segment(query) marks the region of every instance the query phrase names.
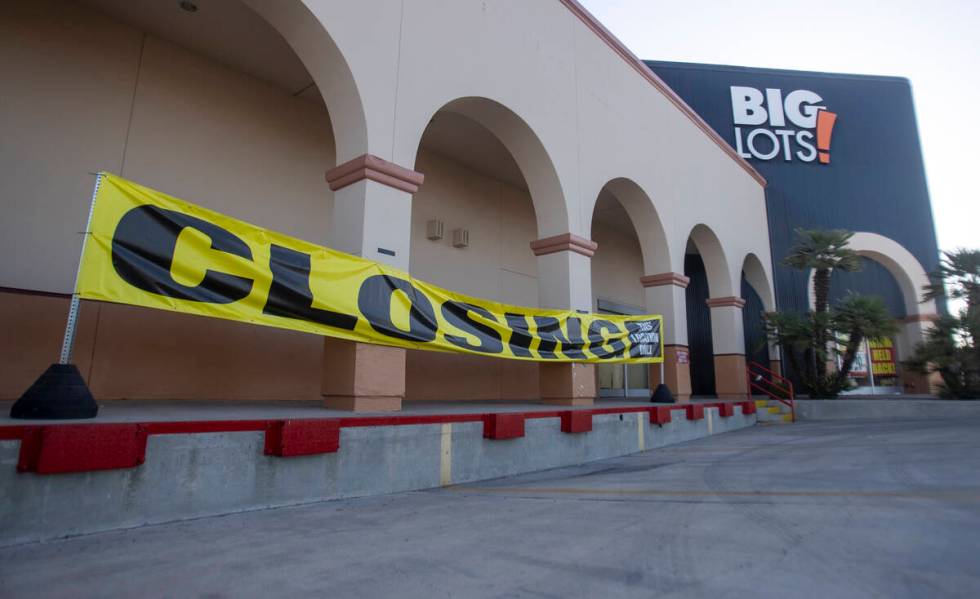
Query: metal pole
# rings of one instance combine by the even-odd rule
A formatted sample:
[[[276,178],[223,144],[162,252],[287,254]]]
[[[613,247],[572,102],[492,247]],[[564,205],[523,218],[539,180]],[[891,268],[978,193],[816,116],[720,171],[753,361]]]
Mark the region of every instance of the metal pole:
[[[87,242],[91,232],[91,226],[97,194],[99,190],[102,176],[101,172],[96,174],[96,179],[90,203],[90,207],[83,236],[82,248],[76,273],[76,277],[69,309],[68,317],[60,356],[59,364],[66,365],[71,362],[71,358],[76,329],[79,305],[78,288],[81,269],[81,264]]]
[[[871,388],[871,394],[874,395],[876,394],[875,390],[875,386],[872,357],[870,346],[870,340],[865,340],[865,345],[868,368],[869,379]]]

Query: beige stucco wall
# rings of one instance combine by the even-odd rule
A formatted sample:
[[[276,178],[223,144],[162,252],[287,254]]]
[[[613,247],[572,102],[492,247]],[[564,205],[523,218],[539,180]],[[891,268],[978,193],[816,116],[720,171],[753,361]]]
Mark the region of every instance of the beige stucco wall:
[[[411,271],[415,277],[461,293],[517,305],[536,307],[538,303],[537,265],[529,244],[536,238],[535,215],[529,191],[476,172],[445,157],[423,149],[419,153],[415,168],[426,175],[426,182],[412,198]],[[407,363],[406,399],[413,400],[506,399],[534,399],[538,393],[537,365],[533,363],[410,350]],[[440,240],[426,239],[426,225],[430,219],[443,220],[446,236]],[[469,231],[469,248],[453,248],[452,230],[461,227]]]
[[[538,181],[549,197],[532,197],[538,237],[570,231],[589,238],[593,205],[602,187],[617,176],[632,180],[642,189],[666,230],[667,245],[644,271],[682,270],[684,249],[692,227],[702,222],[719,236],[729,270],[723,287],[735,294],[743,258],[752,251],[770,269],[763,188],[657,89],[643,78],[557,0],[531,3],[459,1],[446,5],[435,0],[352,2],[288,0],[276,10],[291,16],[300,6],[341,54],[360,99],[367,130],[364,150],[408,167],[415,165],[421,136],[431,116],[443,105],[462,97],[484,97],[510,110],[541,144],[539,149],[510,146],[533,192]],[[0,157],[23,176],[3,178],[0,191],[17,217],[4,220],[2,250],[23,251],[25,239],[40,240],[30,258],[0,267],[1,284],[62,292],[70,286],[75,249],[68,240],[83,220],[91,181],[84,172],[104,168],[248,219],[315,241],[324,241],[331,204],[321,173],[334,162],[329,122],[323,109],[68,2],[12,2],[0,22],[6,109],[0,115],[5,134]],[[286,38],[310,64],[311,33],[291,21]],[[266,14],[278,5],[264,0],[248,2]],[[63,216],[54,226],[42,217],[54,210]],[[542,171],[553,171],[558,187],[551,186]],[[512,126],[501,121],[497,135]]]
[[[598,243],[599,247],[592,259],[592,276],[593,308],[597,309],[599,298],[643,310],[645,306],[645,295],[639,279],[644,275],[642,257],[638,241],[634,234],[607,225],[596,223],[592,228],[592,239]]]
[[[93,180],[90,171],[107,170],[245,220],[316,242],[325,242],[332,196],[322,174],[334,164],[332,135],[326,109],[233,70],[72,3],[40,0],[5,4],[0,21],[0,80],[4,80],[0,113],[0,153],[7,175],[0,178],[0,197],[5,213],[0,222],[0,287],[62,293],[71,291]],[[162,397],[170,398],[318,399],[322,340],[316,336],[134,308],[84,304],[74,357],[97,398]],[[0,293],[0,328],[6,332],[0,345],[0,398],[15,398],[56,358],[69,302],[63,298]]]
[[[404,6],[399,2],[345,3],[308,1],[349,61],[359,90],[367,107],[380,103],[395,110],[367,111],[371,133],[370,151],[401,164],[413,164],[419,141],[431,115],[455,98],[478,96],[498,102],[516,113],[539,138],[558,177],[567,213],[566,222],[558,222],[554,214],[537,214],[539,237],[569,231],[588,237],[593,204],[605,183],[618,176],[632,179],[649,195],[668,232],[670,267],[682,272],[684,247],[692,227],[703,222],[719,235],[730,264],[727,286],[736,290],[741,263],[746,253],[755,252],[765,265],[770,263],[763,188],[657,90],[631,68],[557,0],[532,3],[418,0]],[[390,71],[388,46],[397,46],[398,65],[397,86],[378,80]],[[356,37],[361,24],[379,34],[377,47],[368,52]],[[401,14],[401,20],[375,19],[376,14]],[[522,169],[532,170],[541,165],[521,164]],[[467,51],[447,52],[446,48],[463,48]],[[331,22],[347,24],[343,28],[331,26]]]
[[[0,158],[8,175],[0,178],[0,195],[6,214],[0,221],[0,252],[13,258],[0,261],[0,286],[65,293],[71,291],[80,244],[94,179],[89,173],[103,169],[246,220],[315,242],[325,242],[332,197],[322,173],[335,164],[329,117],[322,105],[292,97],[278,89],[72,3],[40,0],[5,4],[0,21],[0,80],[4,81],[0,117]]]
[[[16,259],[0,263],[0,286],[64,293],[71,287],[92,181],[89,171],[104,169],[229,214],[315,242],[331,244],[330,229],[356,231],[361,246],[373,248],[382,239],[398,240],[398,261],[418,277],[461,292],[517,304],[588,309],[600,297],[638,306],[651,302],[637,282],[639,275],[683,270],[684,249],[691,231],[700,223],[716,234],[722,270],[712,285],[713,295],[736,295],[744,256],[755,253],[771,279],[763,187],[558,0],[531,2],[434,1],[246,0],[279,28],[317,81],[330,111],[169,43],[65,1],[40,0],[6,4],[0,17],[0,76],[4,82],[0,156],[11,175],[0,179],[0,196],[10,216],[0,221],[0,250]],[[197,369],[193,350],[172,364],[170,394],[231,369],[257,373],[241,393],[255,397],[275,396],[275,387],[259,384],[269,353],[306,356],[288,375],[303,378],[317,370],[318,338],[262,331],[242,338],[219,322],[207,329],[214,339],[235,339],[237,357]],[[494,180],[419,148],[430,117],[448,103],[497,135],[514,157],[527,181],[527,190]],[[409,396],[440,374],[447,379],[437,395],[535,396],[538,372],[530,365],[463,357],[422,357],[409,355]],[[367,152],[427,175],[416,196],[366,181],[337,192],[351,215],[364,206],[361,219],[341,222],[322,174],[341,156],[344,160]],[[617,177],[631,180],[644,198],[630,209],[662,231],[639,227],[634,241],[592,227],[593,206],[603,186]],[[171,339],[143,350],[93,352],[119,361],[165,358],[177,339],[192,347],[198,320],[177,316],[164,328],[116,310],[105,310],[123,324],[105,331],[162,331]],[[597,240],[601,247],[593,261],[569,251],[535,258],[527,247],[532,239],[568,232]],[[425,239],[425,222],[432,217],[445,221],[447,238],[437,243]],[[683,315],[683,307],[668,294],[647,309]],[[470,230],[470,248],[451,248],[451,230],[459,226]],[[290,396],[316,395],[317,376],[288,391]],[[221,390],[203,384],[201,393],[212,396]],[[100,373],[97,356],[89,370]]]

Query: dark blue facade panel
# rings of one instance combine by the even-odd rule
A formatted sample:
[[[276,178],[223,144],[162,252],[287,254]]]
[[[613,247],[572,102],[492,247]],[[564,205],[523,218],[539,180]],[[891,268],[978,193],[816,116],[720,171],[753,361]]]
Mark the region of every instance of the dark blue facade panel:
[[[892,77],[855,76],[678,63],[650,62],[646,63],[736,149],[740,150],[769,183],[766,194],[778,308],[804,311],[808,306],[806,274],[782,266],[780,262],[793,244],[795,228],[840,228],[877,233],[896,241],[910,251],[928,272],[938,264],[938,251],[909,81]],[[881,294],[893,305],[894,281],[881,277],[878,269],[869,266],[862,275],[848,277],[848,284],[865,292]],[[836,117],[830,132],[826,164],[817,159],[821,130],[819,111]],[[750,151],[747,143],[751,134],[755,141]],[[791,150],[787,161],[786,146]],[[767,160],[758,158],[775,154]]]
[[[742,310],[745,345],[745,354],[748,362],[755,362],[768,368],[770,359],[763,315],[765,310],[761,297],[749,283],[743,273],[741,284],[741,297],[747,302]]]
[[[864,295],[877,295],[882,298],[889,311],[894,317],[899,318],[907,316],[904,299],[901,289],[891,273],[883,266],[872,260],[861,257],[862,269],[857,272],[834,271],[831,276],[830,297],[832,304],[843,298],[849,293],[854,293]]]

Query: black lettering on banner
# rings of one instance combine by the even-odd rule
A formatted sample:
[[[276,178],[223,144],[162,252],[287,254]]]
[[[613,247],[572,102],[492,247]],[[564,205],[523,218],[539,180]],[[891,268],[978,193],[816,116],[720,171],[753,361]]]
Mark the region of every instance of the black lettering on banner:
[[[593,320],[589,327],[588,336],[590,343],[588,347],[589,351],[595,355],[598,359],[610,359],[622,356],[625,351],[626,347],[625,343],[620,339],[612,339],[607,341],[603,335],[603,329],[613,335],[622,335],[622,330],[610,321],[602,319]],[[610,349],[606,349],[607,343]]]
[[[525,315],[514,313],[505,313],[505,318],[512,333],[508,341],[508,345],[515,356],[522,357],[534,357],[529,349],[533,338],[530,334],[527,321]]]
[[[399,339],[421,342],[429,342],[435,339],[437,327],[436,318],[431,301],[407,280],[387,275],[374,275],[365,279],[360,288],[358,296],[358,308],[375,331]],[[409,331],[404,331],[396,327],[391,319],[391,303],[394,292],[401,290],[409,299],[411,303],[409,314]]]
[[[357,323],[357,316],[312,307],[313,297],[310,287],[311,255],[273,244],[270,248],[270,267],[273,277],[266,303],[263,309],[264,314],[308,321],[352,331]]]
[[[549,359],[558,359],[555,350],[558,344],[561,343],[561,352],[571,359],[585,359],[586,357],[582,349],[584,342],[581,333],[581,319],[574,317],[568,317],[567,322],[568,335],[566,338],[561,328],[561,323],[557,318],[545,316],[534,316],[537,332],[537,336],[540,340],[538,351],[542,358]]]
[[[247,297],[251,293],[253,279],[208,269],[200,284],[192,287],[180,284],[173,279],[171,272],[178,237],[185,228],[193,228],[211,239],[211,249],[252,261],[252,252],[245,242],[230,232],[212,223],[186,214],[149,205],[144,205],[130,210],[119,220],[112,237],[112,264],[118,275],[128,283],[144,291],[173,298],[215,304],[229,304]]]
[[[455,326],[479,339],[479,344],[473,344],[465,337],[444,333],[445,339],[456,346],[478,352],[495,354],[503,352],[503,347],[500,335],[493,327],[475,320],[470,316],[469,312],[473,312],[489,320],[497,322],[496,317],[489,311],[482,307],[466,303],[448,300],[442,304],[442,313],[445,319]]]

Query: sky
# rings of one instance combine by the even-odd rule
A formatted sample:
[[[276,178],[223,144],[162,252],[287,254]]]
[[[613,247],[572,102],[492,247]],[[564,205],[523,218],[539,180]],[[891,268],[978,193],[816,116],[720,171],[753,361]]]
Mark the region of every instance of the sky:
[[[911,80],[933,211],[941,250],[959,247],[980,248],[980,192],[976,183],[980,172],[980,0],[885,1],[863,0],[824,0],[816,3],[793,0],[673,0],[579,0],[640,59],[660,60],[907,77]]]

